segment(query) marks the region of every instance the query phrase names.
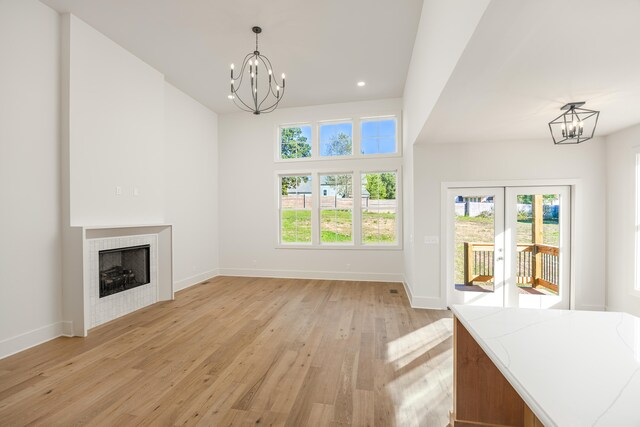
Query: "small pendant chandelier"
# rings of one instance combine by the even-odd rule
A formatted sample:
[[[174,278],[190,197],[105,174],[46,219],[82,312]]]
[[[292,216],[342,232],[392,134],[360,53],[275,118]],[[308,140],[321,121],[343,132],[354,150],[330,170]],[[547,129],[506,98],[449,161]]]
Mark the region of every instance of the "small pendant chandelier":
[[[567,112],[565,112],[549,123],[549,128],[555,145],[556,144],[578,144],[593,138],[600,112],[581,108],[586,102],[572,102],[565,105],[560,109]]]
[[[252,30],[256,38],[256,46],[254,51],[246,55],[238,74],[234,75],[234,64],[231,64],[231,91],[228,98],[234,102],[237,107],[244,111],[251,112],[256,115],[263,113],[268,113],[274,111],[284,96],[285,86],[285,74],[281,74],[281,86],[273,73],[273,68],[268,58],[260,53],[258,46],[258,35],[263,31],[260,27],[254,26]],[[240,92],[245,78],[249,82],[245,82],[244,99],[241,97]],[[267,75],[268,77],[262,77],[262,82],[266,86],[259,85],[260,80],[259,76]]]

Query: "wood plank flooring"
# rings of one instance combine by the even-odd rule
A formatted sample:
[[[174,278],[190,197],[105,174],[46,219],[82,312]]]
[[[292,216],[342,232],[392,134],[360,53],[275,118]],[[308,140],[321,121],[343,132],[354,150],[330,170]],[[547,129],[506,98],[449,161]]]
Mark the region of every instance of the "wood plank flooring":
[[[96,426],[128,425],[277,426],[446,426],[452,402],[452,321],[450,312],[411,309],[401,283],[384,283],[226,277],[218,277],[178,293],[175,301],[159,303],[91,330],[87,338],[59,338],[0,361],[0,426],[44,425],[49,426],[91,425]]]

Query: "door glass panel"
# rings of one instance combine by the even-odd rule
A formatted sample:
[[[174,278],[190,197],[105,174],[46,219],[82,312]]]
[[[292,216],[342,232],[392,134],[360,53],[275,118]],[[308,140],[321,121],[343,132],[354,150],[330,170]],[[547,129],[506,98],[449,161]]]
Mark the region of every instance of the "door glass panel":
[[[455,197],[455,233],[454,282],[456,291],[485,292],[494,292],[495,288],[494,272],[495,226],[495,209],[493,196],[464,196],[460,195]]]
[[[559,233],[560,227],[559,221],[560,215],[560,194],[527,194],[525,195],[517,195],[517,220],[516,233],[517,237],[516,274],[516,284],[520,294],[549,295],[557,296],[559,294],[560,276],[559,247],[560,237]]]

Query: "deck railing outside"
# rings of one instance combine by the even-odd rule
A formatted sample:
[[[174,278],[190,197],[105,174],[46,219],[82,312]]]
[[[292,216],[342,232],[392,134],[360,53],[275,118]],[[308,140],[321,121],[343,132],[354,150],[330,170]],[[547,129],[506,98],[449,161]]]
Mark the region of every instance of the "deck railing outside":
[[[516,267],[516,283],[521,286],[543,287],[558,294],[559,274],[559,251],[557,246],[537,244],[518,244],[517,248]],[[494,251],[494,243],[464,242],[464,275],[465,285],[472,285],[476,282],[488,282],[493,281]]]

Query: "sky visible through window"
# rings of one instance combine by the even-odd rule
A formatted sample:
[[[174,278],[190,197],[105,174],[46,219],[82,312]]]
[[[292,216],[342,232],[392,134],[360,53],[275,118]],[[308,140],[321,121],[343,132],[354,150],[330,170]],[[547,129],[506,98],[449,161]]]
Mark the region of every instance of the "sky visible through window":
[[[352,154],[352,143],[353,127],[352,123],[337,123],[333,124],[324,124],[320,125],[320,155],[325,156],[348,155]]]
[[[361,122],[361,154],[387,154],[396,152],[396,119],[384,119],[386,120],[366,121]]]
[[[301,126],[300,128],[302,132],[302,136],[306,138],[306,141],[310,141],[309,142],[313,139],[311,137],[312,129],[311,131],[311,126]]]

